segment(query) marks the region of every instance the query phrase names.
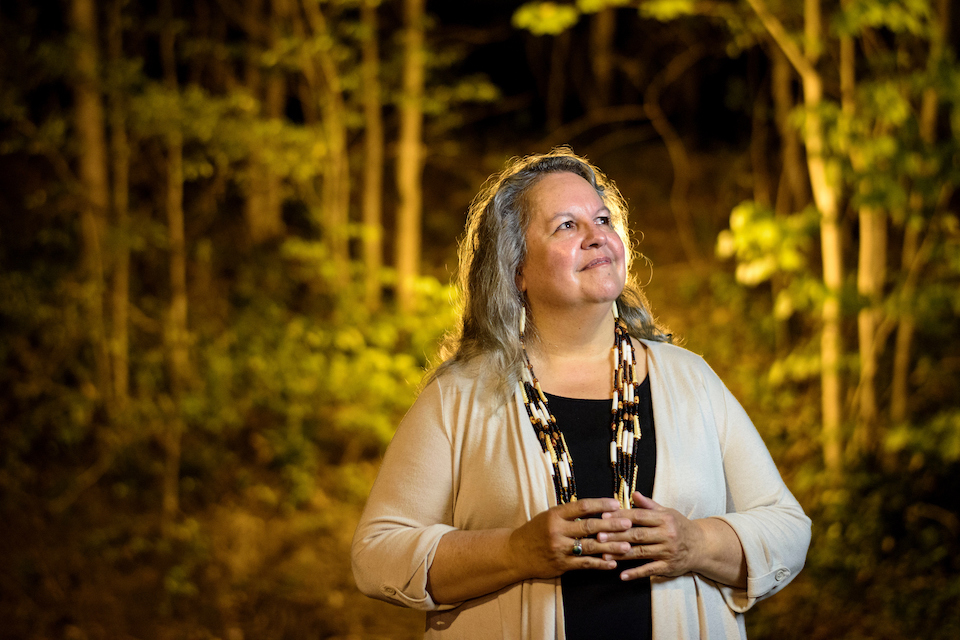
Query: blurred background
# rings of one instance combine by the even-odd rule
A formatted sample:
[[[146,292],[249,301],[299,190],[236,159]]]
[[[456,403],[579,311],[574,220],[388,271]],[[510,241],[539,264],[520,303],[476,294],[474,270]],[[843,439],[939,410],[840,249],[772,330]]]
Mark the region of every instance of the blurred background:
[[[367,599],[355,589],[348,546],[382,453],[435,355],[439,337],[454,326],[456,247],[472,195],[509,158],[569,144],[615,179],[630,204],[633,238],[649,261],[635,264],[655,313],[687,348],[704,355],[750,412],[786,480],[815,522],[806,569],[789,588],[747,613],[751,638],[960,638],[960,195],[960,62],[960,12],[950,0],[574,0],[555,2],[380,0],[7,0],[0,8],[0,638],[145,639],[418,638],[423,615]]]

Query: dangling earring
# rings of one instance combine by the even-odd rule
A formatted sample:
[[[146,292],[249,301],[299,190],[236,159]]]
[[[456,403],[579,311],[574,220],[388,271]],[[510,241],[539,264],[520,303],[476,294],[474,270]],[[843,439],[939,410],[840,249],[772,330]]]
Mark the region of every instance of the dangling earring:
[[[520,326],[520,336],[523,337],[525,330],[526,315],[525,306],[521,300]]]
[[[612,304],[612,310],[615,320],[619,320],[619,312],[616,300],[614,300]]]

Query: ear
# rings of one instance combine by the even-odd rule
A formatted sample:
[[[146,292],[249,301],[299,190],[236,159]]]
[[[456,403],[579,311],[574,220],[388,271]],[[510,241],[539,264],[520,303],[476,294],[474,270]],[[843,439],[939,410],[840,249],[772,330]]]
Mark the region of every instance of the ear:
[[[525,279],[523,275],[523,269],[521,265],[517,270],[515,276],[515,283],[517,287],[521,294],[526,292],[526,288]]]

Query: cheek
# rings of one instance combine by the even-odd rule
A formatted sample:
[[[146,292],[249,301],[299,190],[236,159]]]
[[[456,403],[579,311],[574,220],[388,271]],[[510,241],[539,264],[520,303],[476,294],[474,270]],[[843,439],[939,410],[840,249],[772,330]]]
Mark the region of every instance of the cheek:
[[[618,258],[622,266],[625,267],[625,246],[622,239],[618,234],[614,233],[611,241],[614,251]]]

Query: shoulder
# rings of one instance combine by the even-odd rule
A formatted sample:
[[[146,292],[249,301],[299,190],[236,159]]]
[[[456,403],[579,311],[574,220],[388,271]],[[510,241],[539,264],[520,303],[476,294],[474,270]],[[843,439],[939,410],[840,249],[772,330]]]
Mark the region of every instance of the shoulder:
[[[702,356],[684,348],[666,343],[641,340],[647,350],[648,368],[661,383],[670,386],[702,390],[712,397],[724,394],[726,387],[720,378]]]
[[[697,370],[711,370],[703,357],[684,348],[664,342],[660,342],[641,339],[641,341],[648,351],[649,359],[661,367],[680,370],[686,369]]]
[[[512,383],[504,378],[501,363],[491,354],[480,354],[467,361],[448,360],[429,373],[425,378],[424,389],[428,386],[435,383],[441,390],[461,390],[465,389],[478,390],[491,393],[508,387],[512,388]]]

